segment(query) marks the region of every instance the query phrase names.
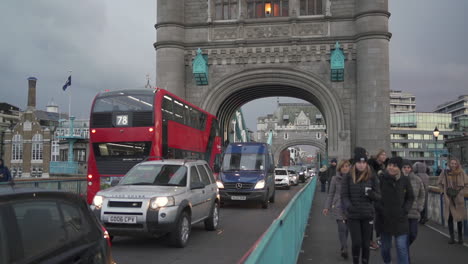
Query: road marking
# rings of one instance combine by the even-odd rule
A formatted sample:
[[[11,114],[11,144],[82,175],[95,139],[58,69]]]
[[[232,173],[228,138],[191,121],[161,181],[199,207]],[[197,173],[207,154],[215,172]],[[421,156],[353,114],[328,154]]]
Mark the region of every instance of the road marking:
[[[448,238],[449,238],[451,237],[447,234],[441,231],[435,227],[432,226],[428,224],[425,224],[425,226],[431,229]],[[463,246],[468,247],[468,244],[466,243],[464,243]]]

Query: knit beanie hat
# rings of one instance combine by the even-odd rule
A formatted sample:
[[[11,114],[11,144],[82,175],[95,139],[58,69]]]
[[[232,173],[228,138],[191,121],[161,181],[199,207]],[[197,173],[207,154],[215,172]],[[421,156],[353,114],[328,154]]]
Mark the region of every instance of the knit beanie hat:
[[[403,159],[400,157],[397,156],[395,157],[390,158],[387,164],[387,165],[389,164],[393,164],[397,166],[401,170],[403,166]]]
[[[408,166],[412,168],[412,164],[410,160],[406,159],[403,159],[402,166],[403,167],[404,166]]]
[[[331,163],[337,163],[337,159],[336,158],[332,158],[334,159],[331,159]]]
[[[367,154],[365,149],[361,147],[356,147],[354,151],[354,163],[358,162],[359,161],[367,161]]]

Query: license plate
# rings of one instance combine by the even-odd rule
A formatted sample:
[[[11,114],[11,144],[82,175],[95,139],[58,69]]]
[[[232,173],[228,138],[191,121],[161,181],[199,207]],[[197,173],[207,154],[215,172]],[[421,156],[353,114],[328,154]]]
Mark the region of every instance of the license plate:
[[[231,196],[231,200],[246,200],[246,196]]]
[[[117,215],[111,215],[108,220],[110,224],[111,223],[118,223],[131,224],[135,224],[136,222],[136,216]]]

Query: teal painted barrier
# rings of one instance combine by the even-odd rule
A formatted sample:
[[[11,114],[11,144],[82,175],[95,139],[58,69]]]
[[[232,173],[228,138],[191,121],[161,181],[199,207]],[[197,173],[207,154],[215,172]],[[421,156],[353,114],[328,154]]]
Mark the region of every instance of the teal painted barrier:
[[[303,189],[297,193],[280,215],[273,222],[268,229],[249,251],[238,263],[252,264],[291,263],[296,263],[300,252],[311,207],[315,192],[317,177],[310,180]]]
[[[50,190],[59,190],[66,191],[78,194],[85,195],[87,190],[87,181],[85,177],[76,177],[78,178],[58,179],[36,179],[34,180],[30,179],[14,180],[14,186],[20,188],[40,188]],[[11,186],[11,182],[1,182],[0,187]]]

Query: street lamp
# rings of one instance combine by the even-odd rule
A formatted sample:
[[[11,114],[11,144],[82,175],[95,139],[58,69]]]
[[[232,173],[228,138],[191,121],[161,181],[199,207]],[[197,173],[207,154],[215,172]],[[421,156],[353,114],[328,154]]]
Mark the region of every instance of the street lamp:
[[[433,135],[435,139],[435,159],[434,168],[433,172],[434,170],[434,175],[435,175],[438,168],[438,157],[437,142],[439,134],[440,133],[437,127],[438,126],[436,126],[433,132]]]

